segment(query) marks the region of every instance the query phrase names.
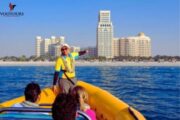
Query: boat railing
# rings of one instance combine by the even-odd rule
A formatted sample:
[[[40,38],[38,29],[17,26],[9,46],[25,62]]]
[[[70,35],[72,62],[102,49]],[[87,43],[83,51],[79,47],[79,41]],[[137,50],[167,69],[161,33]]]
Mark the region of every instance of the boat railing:
[[[37,108],[23,107],[3,107],[5,108],[0,108],[0,113],[7,112],[41,112],[50,113],[51,111],[51,109],[49,108]]]

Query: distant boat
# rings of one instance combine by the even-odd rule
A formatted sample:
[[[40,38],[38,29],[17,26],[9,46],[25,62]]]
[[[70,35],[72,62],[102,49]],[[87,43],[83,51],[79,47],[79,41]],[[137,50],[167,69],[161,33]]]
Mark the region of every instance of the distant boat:
[[[96,113],[96,115],[98,120],[145,120],[145,117],[139,112],[124,102],[120,100],[119,99],[108,92],[100,88],[85,82],[79,81],[78,84],[86,89],[89,95],[89,103],[91,107]],[[51,88],[46,88],[42,90],[41,94],[41,98],[39,104],[43,107],[39,110],[44,111],[48,110],[46,109],[51,107],[52,106],[47,106],[52,104],[54,100],[56,95],[53,92]],[[10,108],[13,104],[18,103],[24,101],[24,96],[22,96],[11,100],[0,103],[0,120],[4,113],[3,114],[2,110],[8,108],[8,110],[12,108]],[[30,115],[32,120],[32,115]],[[36,111],[36,110],[37,109],[33,110]],[[16,110],[18,109],[17,107]],[[46,115],[45,118],[47,117]],[[38,108],[37,111],[38,112]]]

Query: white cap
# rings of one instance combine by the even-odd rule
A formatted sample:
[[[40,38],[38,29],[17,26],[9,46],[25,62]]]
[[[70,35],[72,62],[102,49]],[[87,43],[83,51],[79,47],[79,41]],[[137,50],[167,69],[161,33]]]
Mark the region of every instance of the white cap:
[[[64,47],[70,48],[70,46],[69,45],[64,43],[65,44],[61,44],[61,48]]]

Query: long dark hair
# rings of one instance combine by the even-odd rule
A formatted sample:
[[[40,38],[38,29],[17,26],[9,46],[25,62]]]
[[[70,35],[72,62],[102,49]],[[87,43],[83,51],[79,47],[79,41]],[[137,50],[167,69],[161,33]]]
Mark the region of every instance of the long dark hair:
[[[77,107],[77,104],[75,100],[75,97],[71,96],[73,95],[67,94],[62,93],[58,95],[57,96],[52,106],[52,114],[53,120],[75,120]]]

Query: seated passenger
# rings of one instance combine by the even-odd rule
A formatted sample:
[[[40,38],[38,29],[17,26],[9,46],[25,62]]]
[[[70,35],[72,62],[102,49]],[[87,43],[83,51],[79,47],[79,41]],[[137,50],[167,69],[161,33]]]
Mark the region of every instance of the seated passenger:
[[[96,120],[96,116],[95,112],[91,109],[90,110],[90,106],[86,103],[88,103],[88,94],[84,88],[80,86],[75,86],[77,87],[74,87],[71,93],[74,97],[75,96],[77,102],[79,106],[78,105],[79,109],[80,110],[86,113],[92,120]]]
[[[52,114],[53,120],[75,120],[76,116],[77,104],[75,97],[71,96],[73,95],[67,94],[62,93],[62,94],[57,95],[57,96],[52,106]]]
[[[21,103],[17,103],[12,106],[13,107],[38,107],[40,106],[36,103],[38,103],[40,99],[40,95],[41,91],[40,86],[36,83],[32,83],[34,82],[30,83],[26,86],[24,93],[25,97],[25,101]]]

